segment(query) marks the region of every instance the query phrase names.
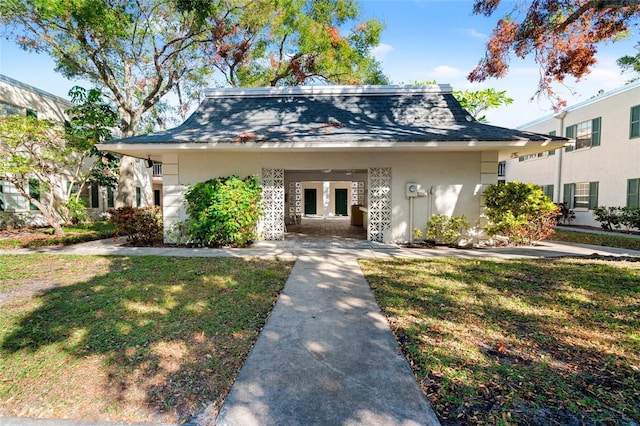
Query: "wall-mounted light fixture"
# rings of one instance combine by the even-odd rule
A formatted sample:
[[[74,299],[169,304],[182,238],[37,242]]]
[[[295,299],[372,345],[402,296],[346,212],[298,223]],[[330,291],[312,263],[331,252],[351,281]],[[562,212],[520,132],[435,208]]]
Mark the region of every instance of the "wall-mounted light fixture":
[[[152,161],[149,155],[145,162],[147,168],[152,168],[154,164],[153,159]]]

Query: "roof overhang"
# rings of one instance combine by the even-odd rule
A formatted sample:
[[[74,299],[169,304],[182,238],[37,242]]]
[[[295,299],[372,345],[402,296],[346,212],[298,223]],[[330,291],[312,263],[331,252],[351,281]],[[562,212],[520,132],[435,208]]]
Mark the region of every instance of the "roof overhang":
[[[440,141],[418,142],[371,141],[346,143],[342,142],[331,143],[327,142],[243,142],[239,143],[219,142],[185,143],[149,143],[133,144],[129,143],[97,144],[98,149],[142,159],[150,158],[161,163],[163,154],[210,151],[221,152],[263,152],[267,151],[288,152],[356,152],[360,151],[375,152],[464,152],[472,151],[479,152],[485,151],[498,152],[499,161],[508,160],[519,156],[533,154],[553,150],[568,145],[568,141],[549,140],[537,141],[515,140],[517,141]]]

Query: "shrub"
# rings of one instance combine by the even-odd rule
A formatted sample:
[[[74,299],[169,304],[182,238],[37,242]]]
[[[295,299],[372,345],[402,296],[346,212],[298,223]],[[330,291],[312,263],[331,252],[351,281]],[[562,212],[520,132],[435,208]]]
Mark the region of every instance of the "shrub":
[[[77,224],[85,222],[89,219],[89,217],[84,200],[80,199],[76,199],[74,195],[67,200],[65,204],[67,211],[68,217],[68,221],[72,224]]]
[[[624,227],[628,233],[633,228],[640,229],[640,208],[636,207],[611,207],[597,206],[592,212],[596,219],[600,224],[603,229],[610,231]]]
[[[561,224],[566,225],[571,223],[576,218],[574,210],[569,209],[566,203],[562,201],[562,203],[557,204],[559,210],[559,214],[556,220],[556,224]]]
[[[194,244],[206,246],[244,246],[254,241],[257,237],[256,228],[262,214],[262,190],[256,177],[252,176],[242,179],[234,175],[227,177],[223,177],[195,184],[185,193],[186,207],[189,218],[186,223],[185,230],[187,238]]]
[[[437,214],[431,216],[426,226],[426,238],[434,240],[438,243],[453,244],[471,227],[464,216],[450,216]]]
[[[486,229],[490,235],[500,234],[508,237],[511,243],[522,245],[531,244],[539,240],[547,238],[553,234],[557,216],[560,214],[560,209],[546,196],[538,185],[516,182],[508,182],[510,183],[490,185],[484,192],[486,199],[486,213],[491,223]]]
[[[117,209],[109,210],[110,216],[109,220],[114,226],[116,235],[126,235],[128,243],[138,246],[152,246],[162,241],[163,233],[162,220],[157,207],[142,208],[132,207],[122,207]]]

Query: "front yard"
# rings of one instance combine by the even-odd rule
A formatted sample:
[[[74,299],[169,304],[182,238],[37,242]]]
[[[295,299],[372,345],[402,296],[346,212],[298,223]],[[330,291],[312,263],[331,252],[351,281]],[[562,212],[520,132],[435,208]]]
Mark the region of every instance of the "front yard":
[[[18,416],[97,420],[172,422],[187,420],[208,405],[218,409],[266,320],[292,267],[292,263],[273,260],[248,260],[225,258],[118,257],[33,255],[0,255],[0,416]]]
[[[361,260],[360,264],[418,380],[443,424],[576,424],[632,424],[640,422],[640,270],[640,263],[566,258],[510,261],[445,259],[407,260]]]

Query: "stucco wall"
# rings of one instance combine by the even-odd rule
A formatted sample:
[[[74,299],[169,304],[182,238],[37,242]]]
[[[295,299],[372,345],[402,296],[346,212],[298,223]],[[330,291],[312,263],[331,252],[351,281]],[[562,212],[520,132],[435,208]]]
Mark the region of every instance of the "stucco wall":
[[[546,133],[555,130],[557,135],[565,136],[565,127],[601,117],[601,145],[567,152],[563,149],[556,150],[556,155],[543,159],[536,159],[524,161],[510,160],[506,166],[506,177],[508,181],[518,181],[531,182],[543,185],[554,183],[555,194],[554,201],[561,202],[564,183],[599,182],[598,204],[602,206],[626,206],[627,179],[640,178],[640,138],[630,138],[630,107],[640,104],[640,85],[636,85],[605,96],[601,99],[596,98],[574,108],[570,107],[563,118],[549,117],[522,129],[542,133]],[[576,209],[576,224],[599,226],[589,209]]]
[[[465,215],[473,225],[480,224],[481,193],[484,185],[497,182],[497,152],[452,152],[444,153],[392,152],[379,153],[348,152],[338,153],[318,152],[304,153],[286,152],[274,153],[205,151],[196,153],[164,154],[163,159],[164,222],[167,229],[173,223],[186,219],[182,198],[187,185],[217,177],[235,174],[241,176],[260,175],[262,168],[279,168],[287,170],[358,169],[367,169],[371,167],[392,167],[392,219],[389,241],[407,241],[410,235],[409,222],[409,202],[405,195],[406,182],[417,182],[424,190],[431,191],[433,195],[417,198],[414,204],[414,227],[424,227],[430,214]]]

